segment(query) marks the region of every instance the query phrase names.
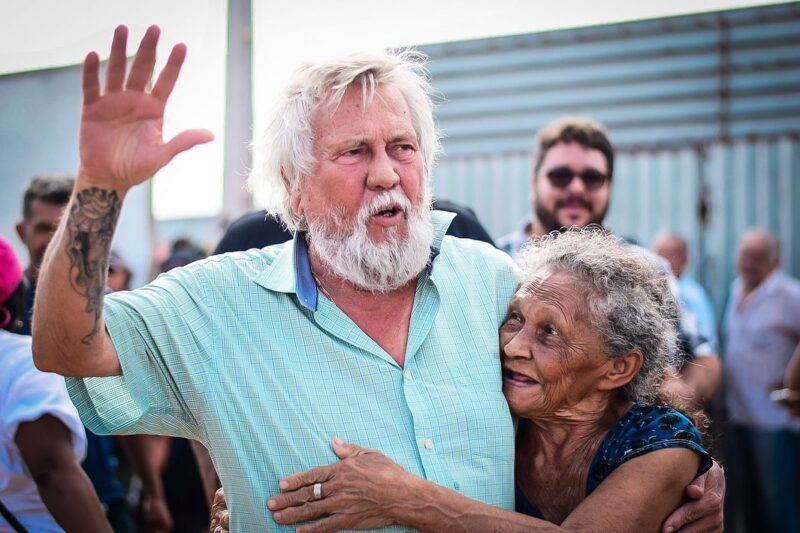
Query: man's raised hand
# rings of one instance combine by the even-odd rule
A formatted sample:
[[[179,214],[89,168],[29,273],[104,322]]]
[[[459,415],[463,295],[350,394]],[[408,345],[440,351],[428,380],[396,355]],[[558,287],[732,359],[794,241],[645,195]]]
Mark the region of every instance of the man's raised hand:
[[[213,134],[207,130],[197,129],[183,131],[165,143],[162,136],[163,119],[165,106],[174,86],[186,54],[186,46],[180,43],[173,48],[168,60],[151,91],[146,90],[156,61],[156,47],[160,32],[156,25],[147,29],[126,79],[127,64],[126,49],[128,28],[119,25],[115,32],[106,72],[105,88],[101,91],[99,76],[99,57],[94,51],[88,54],[83,65],[83,106],[80,130],[80,167],[78,179],[86,185],[124,192],[151,177],[177,154],[213,139]]]

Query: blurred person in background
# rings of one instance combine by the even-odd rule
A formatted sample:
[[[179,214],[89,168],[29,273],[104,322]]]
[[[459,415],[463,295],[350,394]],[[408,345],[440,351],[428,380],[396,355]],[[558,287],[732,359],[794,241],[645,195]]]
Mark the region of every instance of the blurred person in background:
[[[517,230],[498,239],[498,247],[513,256],[517,255],[524,244],[532,237],[539,237],[571,227],[582,227],[594,224],[602,226],[610,206],[615,153],[607,131],[603,125],[592,119],[584,117],[560,117],[537,131],[533,157],[532,190],[533,212],[531,217],[525,219]],[[683,352],[682,364],[664,384],[671,392],[700,404],[703,396],[712,392],[714,382],[718,380],[717,352],[704,336],[700,334],[690,311],[682,304],[679,330]],[[709,364],[698,365],[685,375],[677,373],[699,357],[707,358]],[[668,265],[664,261],[663,268],[678,295],[678,287]],[[692,376],[693,387],[688,384],[687,376]]]
[[[737,260],[738,276],[733,283],[725,317],[725,355],[726,403],[730,419],[727,438],[728,452],[728,472],[731,484],[730,510],[742,520],[747,531],[800,532],[800,512],[798,467],[800,462],[800,420],[792,420],[788,411],[770,399],[771,391],[781,388],[792,355],[800,349],[800,282],[781,272],[779,244],[774,236],[760,228],[746,232],[741,238]]]
[[[37,370],[33,363],[30,337],[9,332],[23,319],[25,308],[25,287],[22,267],[10,243],[0,235],[0,531],[56,532],[61,530],[102,532],[111,530],[92,484],[80,466],[87,447],[83,426],[69,397],[62,377]]]
[[[28,251],[28,264],[25,270],[25,276],[27,285],[25,312],[20,326],[15,332],[30,336],[32,314],[38,276],[46,249],[58,225],[64,210],[70,199],[74,185],[74,178],[66,175],[41,175],[31,179],[23,195],[22,218],[16,225],[17,235]]]
[[[524,219],[516,230],[498,239],[498,247],[515,257],[531,237],[541,237],[553,232],[574,226],[581,227],[593,224],[602,225],[610,205],[611,195],[611,183],[614,165],[614,150],[604,126],[590,118],[580,117],[562,117],[546,125],[537,131],[533,157],[532,190],[533,212],[531,216]]]
[[[17,234],[29,252],[28,264],[25,270],[26,283],[24,312],[15,332],[30,335],[33,309],[43,257],[71,197],[75,182],[74,177],[65,175],[40,175],[31,179],[23,194],[22,219],[16,226]],[[99,436],[86,429],[87,448],[84,460],[81,465],[89,477],[102,503],[115,533],[128,533],[135,531],[135,525],[121,484],[117,476],[118,459],[114,449],[114,440],[106,436]],[[159,501],[159,479],[152,477],[152,458],[146,438],[127,436],[118,438],[137,475],[141,478],[146,490],[147,497],[148,521],[156,531],[170,523],[170,518],[162,511],[167,508]],[[119,257],[110,265],[109,270],[119,267],[121,271],[126,268]],[[118,278],[117,283],[125,278]]]
[[[130,284],[132,279],[133,273],[119,251],[112,250],[109,259],[107,286],[110,291],[113,292],[130,289]]]
[[[702,285],[687,272],[689,261],[688,244],[684,238],[674,232],[664,232],[657,236],[653,243],[652,250],[668,262],[678,282],[678,292],[687,320],[693,320],[697,331],[708,343],[710,350],[695,354],[694,358],[686,363],[681,370],[682,381],[689,387],[691,393],[701,404],[705,404],[715,393],[721,381],[721,364],[718,356],[719,350],[718,346],[716,320],[711,300]]]

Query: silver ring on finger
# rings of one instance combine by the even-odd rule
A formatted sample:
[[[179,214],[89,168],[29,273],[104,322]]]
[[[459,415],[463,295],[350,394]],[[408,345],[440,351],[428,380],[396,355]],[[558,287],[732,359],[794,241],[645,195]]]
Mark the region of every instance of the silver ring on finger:
[[[319,500],[323,498],[322,493],[322,484],[318,482],[313,485],[313,496],[314,500]]]

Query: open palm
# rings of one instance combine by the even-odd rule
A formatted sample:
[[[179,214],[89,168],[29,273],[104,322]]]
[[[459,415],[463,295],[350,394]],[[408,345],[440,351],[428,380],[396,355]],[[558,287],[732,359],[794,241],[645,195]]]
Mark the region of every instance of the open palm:
[[[118,190],[126,190],[148,179],[180,152],[213,139],[213,135],[208,130],[186,130],[165,143],[162,136],[164,108],[180,71],[186,52],[186,45],[180,44],[173,48],[167,63],[150,92],[146,88],[154,66],[159,29],[151,25],[143,38],[126,80],[126,54],[127,28],[121,26],[116,29],[107,67],[105,89],[101,92],[99,80],[99,57],[93,52],[86,57],[83,70],[83,89],[84,101],[80,131],[80,176],[95,185]]]

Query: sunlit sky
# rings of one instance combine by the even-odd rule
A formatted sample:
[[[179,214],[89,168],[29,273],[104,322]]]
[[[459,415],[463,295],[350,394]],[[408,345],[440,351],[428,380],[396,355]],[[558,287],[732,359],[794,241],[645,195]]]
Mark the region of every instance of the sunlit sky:
[[[167,110],[164,133],[168,136],[191,126],[212,129],[217,140],[178,157],[155,178],[152,210],[157,218],[177,218],[216,215],[221,207],[222,189],[227,3],[221,0],[0,0],[0,74],[76,64],[92,49],[106,57],[115,25],[126,24],[130,28],[131,42],[137,42],[151,23],[162,27],[161,60],[166,58],[168,49],[177,42],[185,42],[189,48],[188,58]],[[355,51],[531,32],[774,3],[736,0],[647,0],[604,2],[585,0],[534,1],[516,0],[408,0],[401,2],[381,0],[328,1],[324,0],[253,0],[253,28],[254,128],[258,131],[265,113],[291,73],[300,63],[316,58]]]

